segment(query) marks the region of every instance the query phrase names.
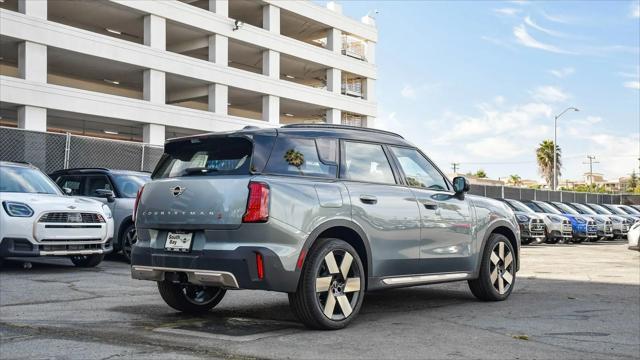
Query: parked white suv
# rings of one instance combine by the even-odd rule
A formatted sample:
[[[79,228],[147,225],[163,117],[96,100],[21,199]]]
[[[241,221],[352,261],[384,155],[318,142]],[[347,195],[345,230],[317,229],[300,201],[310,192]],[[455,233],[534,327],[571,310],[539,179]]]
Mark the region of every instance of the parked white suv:
[[[66,196],[52,180],[38,169],[30,165],[8,162],[0,162],[0,201],[2,205],[0,212],[0,264],[5,257],[69,256],[74,265],[81,267],[93,267],[101,262],[105,254],[112,251],[112,240],[114,228],[112,216],[109,207],[98,201]]]

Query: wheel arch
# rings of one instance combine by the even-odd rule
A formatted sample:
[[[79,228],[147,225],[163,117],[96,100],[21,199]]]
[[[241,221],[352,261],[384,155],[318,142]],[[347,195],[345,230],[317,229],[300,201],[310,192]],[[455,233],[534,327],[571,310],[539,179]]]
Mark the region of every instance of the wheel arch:
[[[516,271],[518,271],[520,267],[520,263],[519,259],[520,253],[520,248],[518,245],[518,241],[515,229],[514,229],[512,224],[505,220],[498,220],[489,226],[484,235],[478,256],[478,260],[474,272],[474,278],[478,276],[482,262],[486,249],[486,244],[491,235],[496,234],[501,234],[507,238],[513,247],[516,254],[515,258],[516,262]]]
[[[305,262],[309,251],[318,239],[323,238],[338,238],[350,244],[356,251],[362,260],[365,273],[365,290],[368,284],[368,278],[372,271],[372,260],[370,244],[364,230],[356,224],[347,220],[330,220],[320,225],[313,230],[307,238],[302,250],[305,255]]]

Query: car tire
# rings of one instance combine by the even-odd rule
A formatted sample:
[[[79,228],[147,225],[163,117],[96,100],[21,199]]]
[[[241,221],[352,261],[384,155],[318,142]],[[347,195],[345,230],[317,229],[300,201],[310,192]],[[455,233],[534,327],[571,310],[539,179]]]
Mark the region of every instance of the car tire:
[[[533,238],[521,238],[521,244],[524,245],[528,245],[532,243],[533,242]]]
[[[70,259],[76,267],[81,267],[85,268],[94,267],[101,263],[104,258],[104,254],[95,254],[93,255],[78,255],[70,256]]]
[[[137,241],[137,232],[134,224],[129,224],[126,228],[122,233],[121,238],[121,244],[120,242],[121,251],[128,263],[131,263],[131,253],[133,247]]]
[[[365,287],[365,271],[360,257],[354,248],[343,240],[332,238],[323,238],[318,240],[310,250],[305,260],[298,285],[297,292],[289,294],[289,302],[293,312],[307,328],[326,330],[335,330],[344,328],[356,317],[362,305]]]
[[[557,244],[559,242],[559,238],[555,237],[552,237],[550,236],[545,239],[545,243],[550,244]]]
[[[159,292],[165,303],[174,309],[185,313],[196,314],[207,312],[218,304],[224,297],[226,293],[225,289],[218,287],[209,287],[187,284],[178,284],[166,281],[157,282]]]
[[[513,247],[509,239],[503,235],[494,233],[490,235],[485,246],[478,278],[468,281],[469,288],[475,297],[483,301],[501,301],[508,298],[514,287],[516,278],[517,258]]]

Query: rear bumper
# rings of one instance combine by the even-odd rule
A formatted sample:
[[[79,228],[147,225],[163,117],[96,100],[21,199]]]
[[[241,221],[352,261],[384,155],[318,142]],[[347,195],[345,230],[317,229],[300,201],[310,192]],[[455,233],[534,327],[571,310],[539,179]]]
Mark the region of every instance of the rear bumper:
[[[41,243],[33,243],[25,238],[7,238],[2,239],[0,243],[0,258],[13,257],[29,257],[52,256],[90,255],[97,254],[106,254],[111,252],[113,248],[111,239],[105,242],[97,243],[81,243],[77,242],[69,243],[57,243],[53,244]]]
[[[185,253],[178,253],[136,245],[133,249],[131,273],[134,279],[154,281],[175,280],[177,279],[198,285],[223,287],[229,289],[257,289],[284,292],[296,292],[300,271],[286,271],[276,253],[266,247],[239,247],[233,250],[202,250]],[[256,254],[261,254],[263,258],[264,270],[264,277],[259,279],[256,259]]]

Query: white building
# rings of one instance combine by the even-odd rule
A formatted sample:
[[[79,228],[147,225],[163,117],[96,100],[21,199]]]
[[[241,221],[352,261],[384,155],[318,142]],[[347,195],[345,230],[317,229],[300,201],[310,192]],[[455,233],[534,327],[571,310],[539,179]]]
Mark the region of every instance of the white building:
[[[163,144],[166,138],[204,132],[237,129],[248,125],[267,126],[299,122],[325,122],[366,126],[376,115],[375,88],[376,71],[375,52],[377,33],[373,19],[367,16],[360,21],[343,16],[339,5],[331,3],[325,8],[309,1],[257,0],[166,0],[150,1],[128,0],[0,0],[0,126],[12,126],[31,130],[59,132]]]

